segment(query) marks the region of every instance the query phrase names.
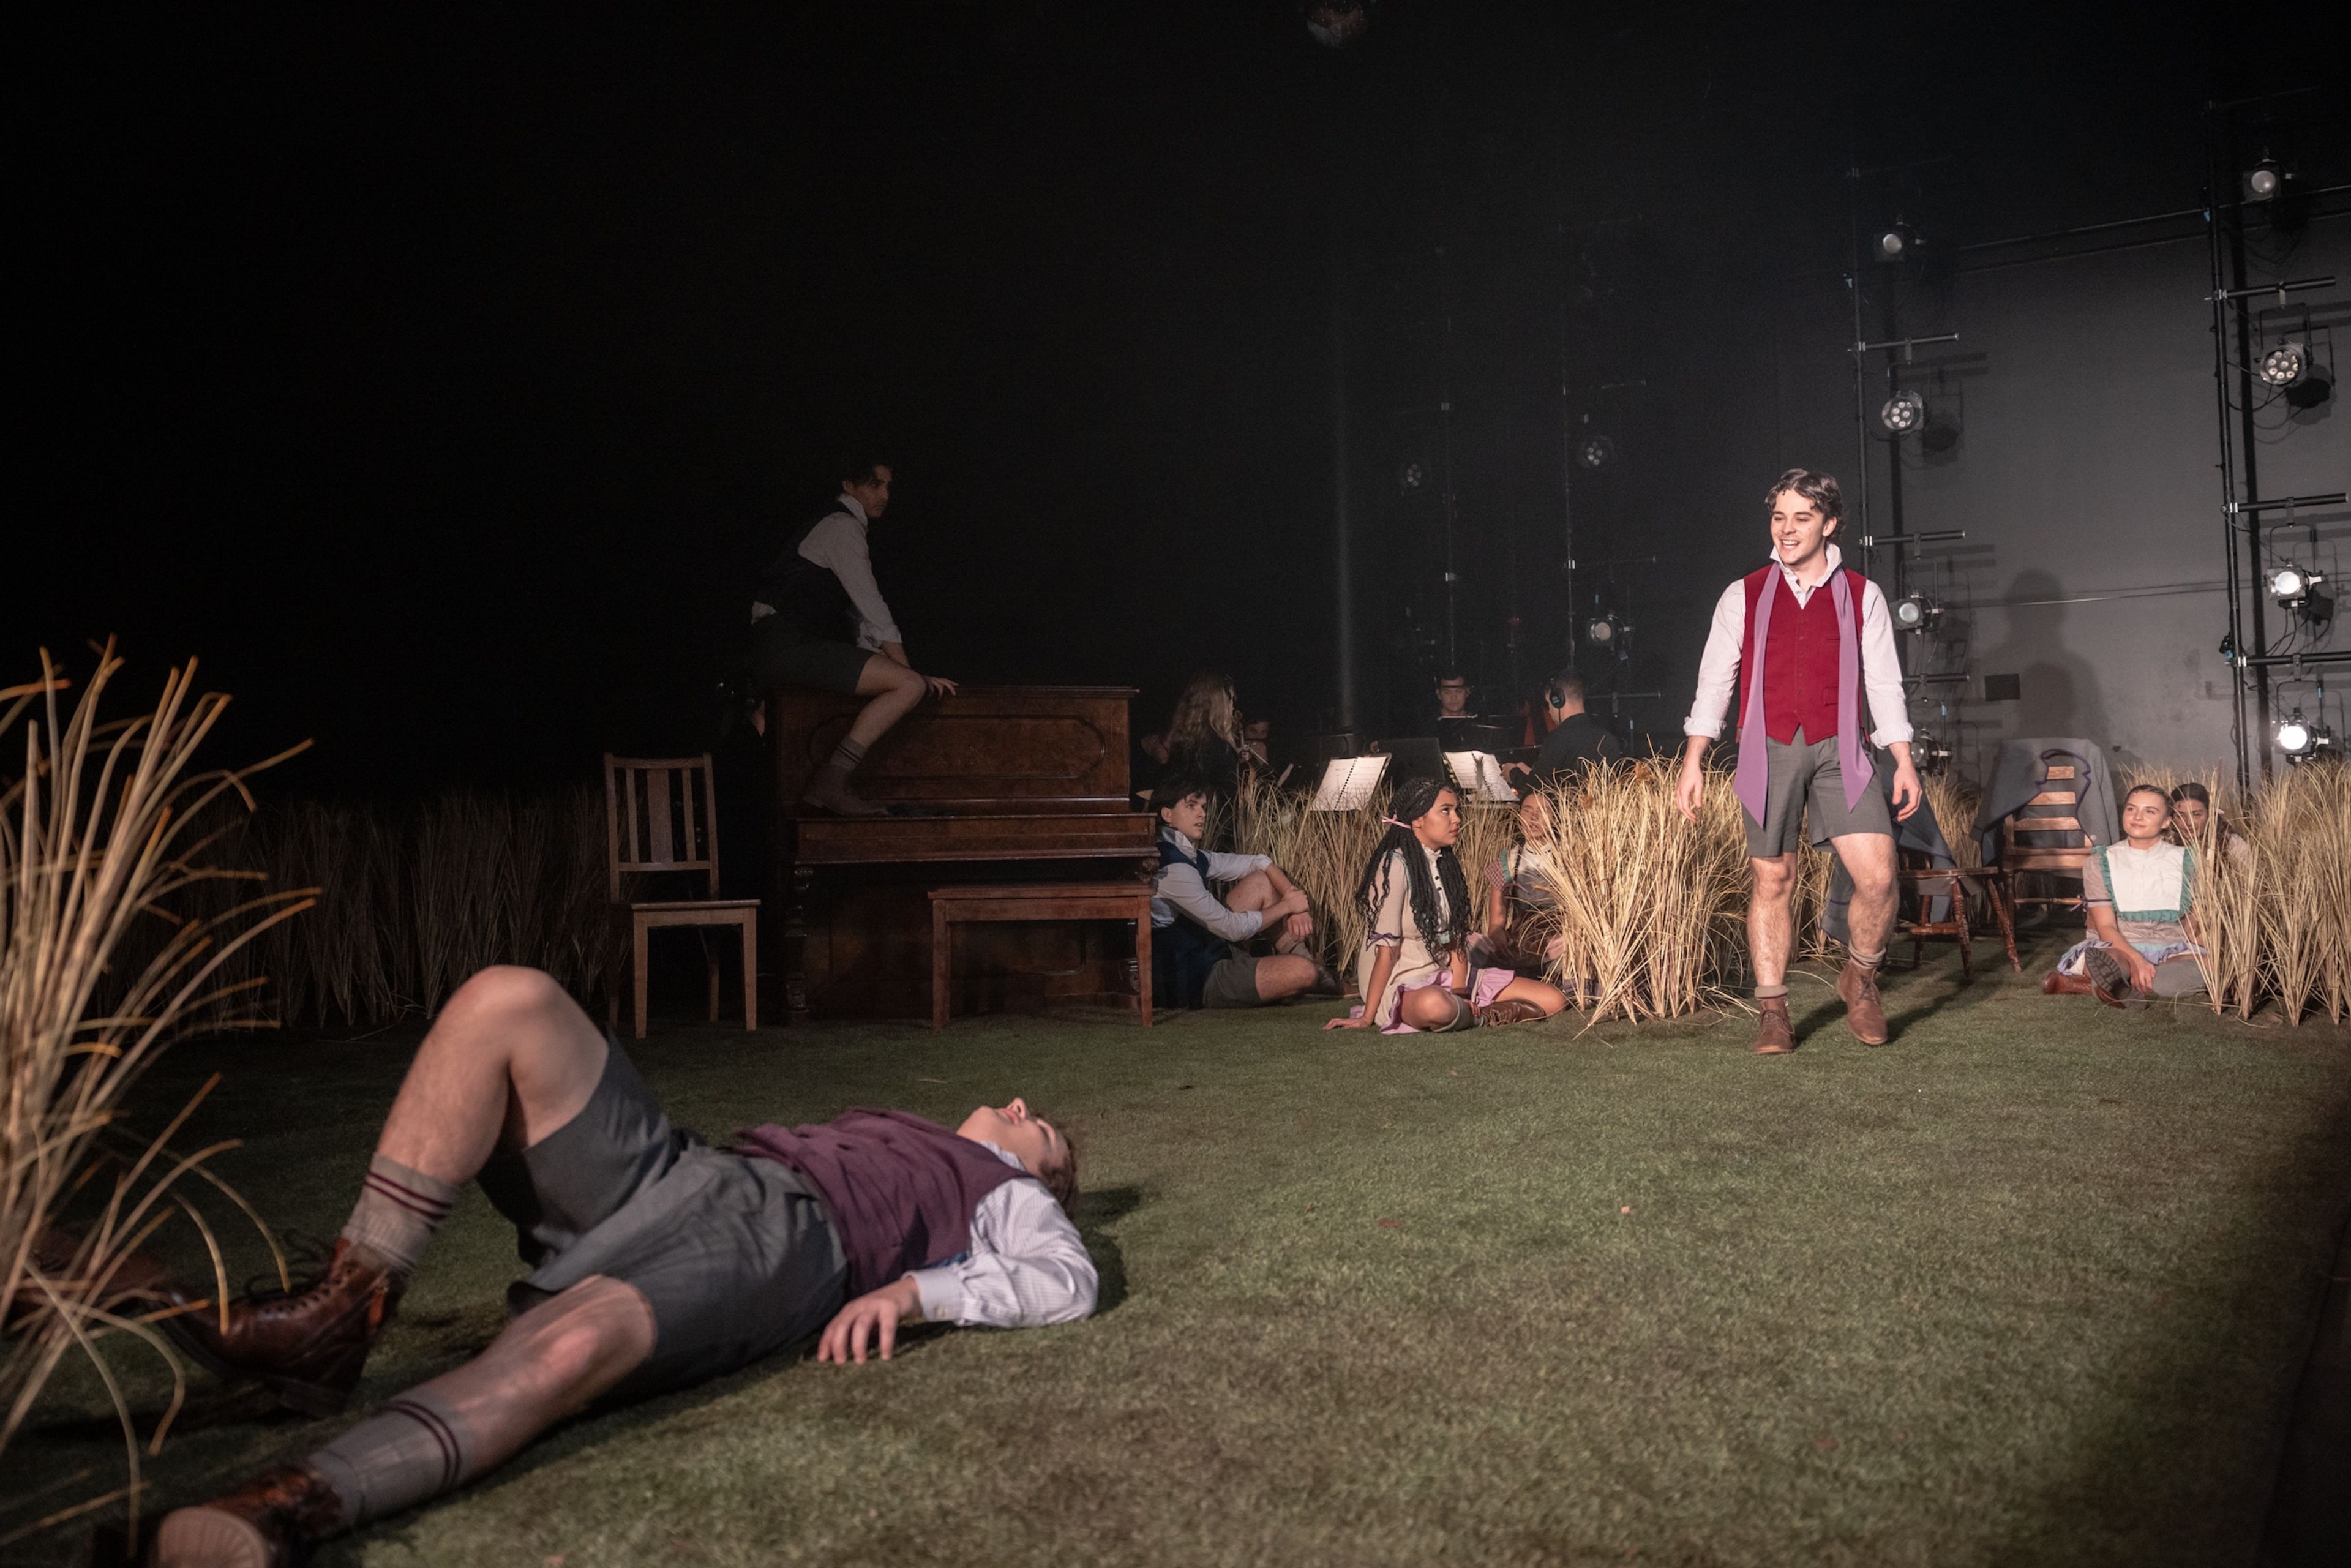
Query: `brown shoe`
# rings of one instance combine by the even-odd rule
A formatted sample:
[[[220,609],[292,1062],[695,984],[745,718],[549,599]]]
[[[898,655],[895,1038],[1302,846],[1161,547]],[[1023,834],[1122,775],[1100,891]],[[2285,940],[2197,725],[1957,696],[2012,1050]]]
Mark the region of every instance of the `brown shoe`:
[[[2123,964],[2106,948],[2092,948],[2085,956],[2085,975],[2098,1000],[2117,1009],[2133,1010],[2146,1006],[2145,998],[2138,993]]]
[[[188,1309],[162,1321],[172,1338],[196,1360],[225,1379],[258,1381],[288,1407],[311,1416],[335,1414],[346,1405],[375,1340],[393,1314],[405,1283],[391,1275],[373,1256],[339,1239],[324,1278],[292,1293],[270,1291],[252,1294],[229,1305],[225,1331],[218,1309],[181,1286],[172,1303]]]
[[[1836,988],[1846,1007],[1846,1025],[1855,1037],[1864,1045],[1876,1046],[1885,1044],[1889,1037],[1874,967],[1862,966],[1849,959],[1840,975]]]
[[[1795,1050],[1787,997],[1781,996],[1756,999],[1759,1011],[1759,1033],[1751,1049],[1754,1054],[1766,1055],[1788,1054]]]
[[[2042,989],[2045,995],[2091,995],[2095,993],[2095,985],[2086,975],[2069,975],[2058,970],[2053,970],[2043,979]]]
[[[849,772],[829,763],[811,779],[800,800],[803,805],[844,817],[862,818],[882,817],[889,814],[885,807],[865,800],[848,788]]]
[[[257,1475],[237,1490],[203,1505],[178,1510],[166,1516],[155,1533],[152,1560],[158,1568],[292,1568],[309,1560],[311,1544],[340,1532],[344,1527],[344,1505],[319,1474],[304,1466],[277,1465]]]
[[[1490,1004],[1477,1013],[1477,1021],[1479,1027],[1499,1027],[1541,1019],[1548,1016],[1539,1005],[1523,999],[1501,999]]]
[[[85,1256],[86,1232],[73,1227],[47,1226],[35,1233],[29,1260],[32,1270],[68,1300],[109,1311],[139,1312],[168,1303],[171,1272],[157,1258],[141,1249],[121,1249],[102,1260]],[[31,1277],[23,1278],[0,1313],[0,1323],[13,1325],[49,1309],[50,1296]]]

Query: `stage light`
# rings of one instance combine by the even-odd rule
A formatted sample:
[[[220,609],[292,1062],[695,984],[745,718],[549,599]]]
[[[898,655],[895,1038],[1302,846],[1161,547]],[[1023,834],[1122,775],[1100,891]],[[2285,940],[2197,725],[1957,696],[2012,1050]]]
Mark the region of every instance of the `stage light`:
[[[2257,202],[2273,199],[2282,189],[2283,171],[2274,159],[2265,159],[2241,175],[2241,188],[2245,200]]]
[[[1371,10],[1378,0],[1307,0],[1300,8],[1305,26],[1315,41],[1331,49],[1343,48],[1358,41],[1368,27]]]
[[[1935,731],[1923,727],[1915,731],[1910,743],[1913,766],[1922,774],[1938,774],[1949,763],[1953,755],[1950,748]]]
[[[1886,401],[1880,410],[1881,423],[1888,433],[1897,437],[1921,430],[1927,421],[1927,406],[1923,396],[1915,390],[1903,389]]]
[[[2312,572],[2290,562],[2270,570],[2265,582],[2266,590],[2278,604],[2288,609],[2300,608],[2309,600],[2315,586],[2325,580],[2323,574]]]
[[[2322,722],[2307,720],[2297,707],[2289,717],[2279,721],[2273,733],[2275,744],[2290,761],[2298,763],[2312,760],[2335,744],[2331,730]]]
[[[1599,434],[1587,434],[1578,437],[1573,448],[1575,464],[1587,470],[1598,470],[1604,467],[1614,460],[1616,451],[1610,436]]]
[[[2259,379],[2268,386],[2281,389],[2290,387],[2304,377],[2308,364],[2302,345],[2285,341],[2269,351],[2262,359],[2257,371]]]
[[[1891,608],[1891,618],[1897,632],[1922,632],[1945,612],[1939,601],[1928,595],[1912,592],[1895,601]]]
[[[1583,629],[1584,641],[1595,647],[1622,653],[1624,644],[1633,628],[1613,611],[1604,611],[1588,617]]]
[[[1398,491],[1405,495],[1412,495],[1423,489],[1428,481],[1428,471],[1419,461],[1408,459],[1400,465],[1397,474]]]
[[[1897,222],[1876,235],[1872,251],[1878,263],[1892,265],[1914,259],[1919,243],[1916,233],[1908,225]]]

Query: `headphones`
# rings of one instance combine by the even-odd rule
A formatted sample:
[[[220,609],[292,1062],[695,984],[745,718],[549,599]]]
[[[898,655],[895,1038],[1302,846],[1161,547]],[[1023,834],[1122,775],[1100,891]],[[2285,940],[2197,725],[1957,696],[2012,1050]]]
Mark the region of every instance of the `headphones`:
[[[1564,709],[1568,695],[1562,685],[1555,680],[1547,681],[1542,692],[1542,695],[1548,706],[1556,709]]]

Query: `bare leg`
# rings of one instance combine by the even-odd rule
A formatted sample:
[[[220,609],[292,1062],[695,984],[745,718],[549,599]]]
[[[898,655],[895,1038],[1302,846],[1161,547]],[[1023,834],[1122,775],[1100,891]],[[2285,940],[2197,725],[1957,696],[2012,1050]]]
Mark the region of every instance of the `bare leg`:
[[[1265,872],[1252,872],[1232,884],[1224,894],[1223,901],[1228,907],[1237,912],[1266,910],[1276,904],[1280,896]],[[1280,956],[1294,953],[1308,940],[1311,931],[1295,934],[1277,926],[1266,926],[1260,932],[1273,937],[1273,951]]]
[[[927,688],[920,674],[877,653],[869,659],[859,679],[856,695],[869,699],[848,731],[847,738],[862,748],[868,747],[922,701]]]
[[[494,966],[470,978],[451,997],[412,1063],[377,1144],[377,1153],[455,1186],[473,1178],[497,1146],[528,1147],[567,1124],[587,1103],[601,1079],[608,1050],[601,1032],[551,977],[535,969]]]
[[[1448,988],[1439,984],[1416,988],[1402,994],[1399,1005],[1400,1020],[1415,1029],[1432,1031],[1447,1030],[1456,1022],[1467,1003]]]
[[[1311,960],[1300,956],[1277,954],[1260,958],[1255,966],[1253,977],[1259,1000],[1269,1004],[1304,993],[1315,985],[1320,975],[1319,967]]]
[[[1848,910],[1849,950],[1859,958],[1881,957],[1886,951],[1896,912],[1896,842],[1890,836],[1866,832],[1835,836],[1831,845],[1855,884]]]
[[[1783,988],[1792,941],[1792,895],[1796,876],[1796,854],[1789,853],[1767,858],[1751,858],[1753,886],[1748,917],[1750,960],[1759,988]]]

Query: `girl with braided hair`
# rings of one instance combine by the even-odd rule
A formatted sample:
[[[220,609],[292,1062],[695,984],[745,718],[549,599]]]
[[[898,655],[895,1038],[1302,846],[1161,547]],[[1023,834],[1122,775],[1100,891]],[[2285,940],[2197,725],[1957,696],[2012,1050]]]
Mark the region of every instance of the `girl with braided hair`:
[[[1387,829],[1365,869],[1357,893],[1369,924],[1355,971],[1365,1006],[1327,1024],[1328,1029],[1377,1027],[1384,1032],[1445,1031],[1548,1018],[1563,1009],[1566,998],[1553,987],[1506,969],[1471,967],[1469,951],[1475,906],[1454,850],[1461,827],[1460,798],[1452,787],[1435,779],[1415,778],[1401,783],[1392,803]]]

